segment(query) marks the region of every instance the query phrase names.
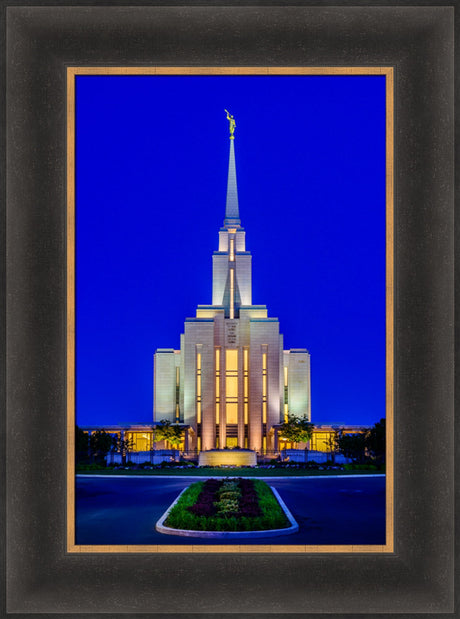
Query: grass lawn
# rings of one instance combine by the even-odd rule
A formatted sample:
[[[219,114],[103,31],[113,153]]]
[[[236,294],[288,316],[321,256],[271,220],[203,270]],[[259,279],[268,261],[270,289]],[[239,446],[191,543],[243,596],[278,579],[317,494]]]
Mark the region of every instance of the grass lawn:
[[[206,481],[193,483],[182,495],[171,511],[165,523],[166,526],[176,529],[207,531],[240,531],[269,530],[289,527],[290,524],[272,491],[266,483],[260,480],[242,480],[223,481],[214,478]]]
[[[290,467],[276,468],[254,467],[234,467],[230,468],[208,467],[195,468],[189,467],[182,468],[176,467],[167,467],[155,469],[118,469],[114,470],[105,468],[92,470],[76,470],[77,474],[82,475],[106,475],[110,476],[131,475],[154,476],[172,476],[221,477],[268,477],[311,476],[352,475],[384,474],[384,471],[372,470],[342,470],[326,469],[322,470],[314,469],[297,468],[294,466]]]

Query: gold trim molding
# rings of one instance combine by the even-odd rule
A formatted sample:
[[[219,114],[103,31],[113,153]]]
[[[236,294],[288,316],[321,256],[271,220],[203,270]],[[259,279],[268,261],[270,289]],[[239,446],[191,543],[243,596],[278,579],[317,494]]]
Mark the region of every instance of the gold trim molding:
[[[67,552],[72,553],[178,553],[310,553],[393,553],[394,548],[394,324],[394,67],[352,67],[348,66],[324,67],[157,67],[77,66],[67,68],[67,304],[67,509]],[[386,475],[386,545],[358,546],[306,545],[221,545],[217,546],[197,545],[135,545],[85,546],[75,545],[75,317],[75,79],[76,75],[150,75],[301,75],[309,76],[320,75],[384,75],[386,79],[386,410],[387,432]]]

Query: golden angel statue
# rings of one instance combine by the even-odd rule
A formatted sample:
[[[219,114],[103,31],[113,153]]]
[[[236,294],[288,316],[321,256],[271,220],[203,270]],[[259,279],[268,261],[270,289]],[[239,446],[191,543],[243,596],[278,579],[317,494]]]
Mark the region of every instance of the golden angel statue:
[[[236,125],[236,123],[234,118],[225,108],[224,112],[225,111],[227,115],[227,120],[229,120],[229,124],[230,136],[231,138],[235,137],[233,136]]]

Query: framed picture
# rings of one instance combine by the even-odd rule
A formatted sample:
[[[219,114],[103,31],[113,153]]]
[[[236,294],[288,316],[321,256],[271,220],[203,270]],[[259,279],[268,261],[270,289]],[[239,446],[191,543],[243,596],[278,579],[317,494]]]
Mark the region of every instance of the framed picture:
[[[224,543],[226,552],[256,551],[268,546],[271,552],[393,552],[393,69],[384,67],[260,68],[115,68],[68,68],[68,305],[69,551],[162,552],[184,542],[183,551],[202,552]],[[145,495],[169,496],[169,487],[180,493],[191,484],[190,474],[208,475],[269,475],[277,491],[304,497],[305,511],[295,504],[296,515],[304,524],[286,528],[291,537],[259,533],[206,538],[190,540],[191,531],[177,532],[173,539],[152,529],[152,520],[166,511],[168,502],[145,503]],[[213,254],[212,305],[199,305],[194,319],[187,317],[179,351],[166,347],[166,339],[179,340],[173,328],[181,324],[180,312],[199,291],[205,296],[206,250],[211,254],[211,223],[219,232],[218,252]],[[304,415],[315,424],[309,453],[283,438],[282,416]],[[383,425],[386,416],[389,437],[386,480],[379,463],[385,461],[383,435],[369,466],[365,463],[364,428]],[[266,281],[266,293],[285,315],[292,312],[300,326],[279,337],[278,320],[252,297]],[[208,459],[239,462],[256,454],[260,469],[193,469]],[[163,417],[186,435],[176,450],[158,449]],[[76,490],[73,476],[75,443],[70,430],[76,423],[83,446],[78,459]],[[241,357],[233,394],[226,350]],[[310,352],[283,343],[296,338],[311,342],[314,379],[310,379]],[[341,443],[358,439],[362,453],[335,453]],[[252,265],[246,237],[253,228],[259,236]],[[196,385],[197,362],[189,347],[199,347],[200,387]],[[231,258],[224,235],[236,235]],[[233,115],[224,109],[225,97],[238,118],[238,131]],[[127,498],[133,483],[139,485],[138,498]],[[217,226],[219,188],[224,206]],[[232,259],[235,264],[232,286],[227,290]],[[315,496],[322,498],[322,510],[314,512]],[[156,344],[154,382],[152,369],[152,344]],[[115,477],[101,479],[108,465]],[[283,369],[279,367],[280,348],[284,348]],[[257,266],[257,254],[265,251],[264,261]],[[127,529],[119,520],[137,522]],[[106,439],[106,451],[94,445]],[[365,468],[366,478],[352,480]],[[168,464],[168,478],[158,478]],[[128,457],[121,450],[129,439]],[[219,167],[212,147],[221,154]],[[331,523],[331,513],[343,514]],[[172,360],[176,367],[169,381]],[[216,141],[220,125],[223,139]]]
[[[8,10],[8,463],[21,461],[22,467],[10,467],[7,486],[8,548],[8,612],[234,613],[449,612],[452,608],[452,10],[450,7],[10,7]],[[76,544],[71,522],[72,487],[65,497],[75,429],[66,417],[76,392],[66,371],[77,307],[77,377],[78,377],[78,300],[75,307],[68,296],[73,270],[67,270],[75,229],[65,207],[74,201],[67,171],[74,166],[68,121],[76,98],[69,97],[69,78],[80,70],[118,73],[140,67],[146,77],[153,66],[171,76],[178,67],[317,68],[319,74],[352,68],[394,80],[394,132],[386,128],[386,200],[394,187],[394,277],[386,297],[387,321],[394,313],[394,501],[387,502],[386,527],[391,524],[392,547],[339,548],[327,554],[320,544],[308,551],[280,553],[275,544],[228,551],[218,544],[204,553],[194,544],[169,546],[167,553],[142,544],[99,548]],[[172,574],[183,595],[172,600],[168,590]],[[102,245],[109,242],[99,224],[95,233]],[[236,162],[239,156],[238,131],[244,134],[236,115]],[[446,454],[442,466],[435,455]]]

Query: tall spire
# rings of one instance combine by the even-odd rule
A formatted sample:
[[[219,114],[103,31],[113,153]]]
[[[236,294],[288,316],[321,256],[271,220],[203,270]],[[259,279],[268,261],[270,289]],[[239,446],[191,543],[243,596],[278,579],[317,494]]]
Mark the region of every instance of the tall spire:
[[[224,225],[240,225],[238,199],[236,173],[234,145],[234,132],[236,124],[233,116],[226,110],[230,126],[229,124],[230,136],[229,135],[230,144],[228,178],[227,189],[226,208]]]

